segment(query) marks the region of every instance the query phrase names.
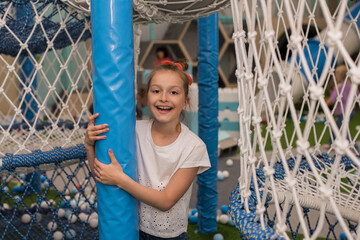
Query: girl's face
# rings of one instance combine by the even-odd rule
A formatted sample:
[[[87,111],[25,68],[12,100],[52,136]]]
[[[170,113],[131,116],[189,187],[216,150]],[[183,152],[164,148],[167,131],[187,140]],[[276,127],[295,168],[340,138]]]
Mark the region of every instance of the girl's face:
[[[181,113],[186,107],[189,101],[189,98],[185,96],[185,93],[183,85],[183,81],[177,73],[172,71],[166,70],[161,70],[156,73],[151,80],[149,88],[148,97],[148,106],[154,118],[158,123],[167,124],[171,123],[178,124]]]

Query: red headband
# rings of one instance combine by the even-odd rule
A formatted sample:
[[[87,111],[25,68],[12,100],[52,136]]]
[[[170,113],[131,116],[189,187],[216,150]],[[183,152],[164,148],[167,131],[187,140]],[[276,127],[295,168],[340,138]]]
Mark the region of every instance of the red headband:
[[[161,65],[171,65],[175,66],[180,70],[184,72],[187,77],[189,81],[189,85],[191,85],[193,81],[191,77],[188,73],[184,71],[182,66],[181,64],[176,62],[174,63],[170,61],[166,60],[164,61],[163,62],[162,60]]]

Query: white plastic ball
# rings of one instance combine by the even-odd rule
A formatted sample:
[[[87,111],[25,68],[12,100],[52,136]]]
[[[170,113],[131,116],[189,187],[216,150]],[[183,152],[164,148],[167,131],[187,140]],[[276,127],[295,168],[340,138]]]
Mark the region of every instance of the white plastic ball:
[[[43,188],[48,188],[50,184],[49,183],[48,181],[44,181],[43,186],[45,187]]]
[[[227,159],[226,161],[226,165],[230,167],[230,166],[234,166],[232,165],[234,164],[232,159]]]
[[[213,240],[224,240],[224,238],[222,234],[218,233],[214,235]]]
[[[58,210],[58,215],[61,219],[62,218],[65,216],[65,210],[61,208]]]
[[[6,209],[10,209],[9,205],[6,203],[3,204],[3,209],[8,210]]]
[[[76,193],[74,197],[74,200],[79,201],[80,197],[80,193]]]
[[[73,200],[70,201],[70,205],[73,209],[77,208],[77,201],[73,199]]]
[[[68,218],[69,222],[74,223],[77,221],[77,216],[75,215],[70,215]]]
[[[36,213],[36,218],[37,222],[41,222],[42,218],[42,215],[40,213]]]
[[[95,212],[94,212],[90,215],[90,219],[94,218],[98,219],[98,214]]]
[[[225,214],[221,214],[223,215],[220,215],[219,220],[219,222],[223,224],[227,224],[229,220],[229,216]]]
[[[65,196],[65,200],[66,200],[70,201],[71,199],[71,197],[69,196]]]
[[[65,195],[71,194],[70,193],[69,189],[66,189],[65,191]]]
[[[26,224],[30,223],[31,219],[31,216],[28,214],[23,214],[21,218],[21,221]]]
[[[42,201],[40,205],[41,208],[46,209],[48,208],[48,203],[46,201]]]
[[[218,216],[217,214],[216,221],[219,222],[220,218],[219,214]]]
[[[71,189],[71,193],[74,194],[75,194],[79,191],[78,190],[74,185]]]
[[[51,198],[48,202],[49,207],[50,206],[53,206],[57,203],[52,199]]]
[[[225,170],[222,172],[222,173],[224,177],[224,178],[228,178],[230,175],[229,171]]]
[[[59,240],[63,239],[63,233],[59,231],[56,231],[53,235],[54,240]]]
[[[6,185],[3,189],[4,192],[7,193],[9,192],[9,189]]]
[[[30,206],[30,208],[34,208],[38,206],[37,205],[36,203],[32,203]]]
[[[89,223],[90,227],[95,228],[98,226],[98,218],[91,218],[89,221]]]
[[[20,196],[16,195],[15,197],[14,195],[14,200],[15,202],[19,202],[21,200]]]
[[[72,215],[72,211],[68,209],[66,210],[65,211],[64,217],[68,219],[70,215],[71,216]]]
[[[24,173],[22,173],[19,175],[20,179],[25,180],[26,176]]]
[[[76,237],[76,233],[75,230],[71,229],[67,230],[69,231],[66,231],[65,235],[67,239],[74,239]]]
[[[52,221],[50,222],[49,222],[47,226],[48,230],[53,231],[55,231],[57,228],[57,223],[53,221]]]
[[[88,214],[84,213],[80,213],[79,215],[79,219],[83,222],[87,222],[86,221],[88,218],[89,217]]]
[[[80,209],[81,211],[85,211],[88,210],[89,206],[89,203],[85,202],[81,202],[81,205],[79,202]]]

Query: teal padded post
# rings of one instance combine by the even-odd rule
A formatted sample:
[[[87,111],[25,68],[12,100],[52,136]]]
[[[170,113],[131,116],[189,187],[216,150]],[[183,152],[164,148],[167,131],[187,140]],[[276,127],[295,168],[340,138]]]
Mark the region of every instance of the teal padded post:
[[[96,124],[108,123],[110,131],[106,135],[106,140],[96,142],[96,157],[105,164],[110,164],[108,149],[113,149],[115,155],[127,175],[136,180],[136,145],[135,122],[134,62],[132,0],[91,0],[91,7],[92,38],[93,66],[94,112],[101,114],[96,120]],[[101,240],[134,240],[139,239],[138,225],[138,213],[137,200],[126,192],[117,187],[97,183],[97,190],[99,225],[99,235]]]

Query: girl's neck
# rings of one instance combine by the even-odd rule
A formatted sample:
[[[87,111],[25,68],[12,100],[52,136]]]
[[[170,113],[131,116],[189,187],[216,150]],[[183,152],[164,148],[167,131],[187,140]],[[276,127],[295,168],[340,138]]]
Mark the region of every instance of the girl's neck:
[[[181,131],[181,124],[182,123],[178,122],[174,124],[162,124],[155,121],[154,121],[151,128],[151,133],[153,140],[154,144],[158,146],[164,146],[169,145],[176,140],[179,135]]]

